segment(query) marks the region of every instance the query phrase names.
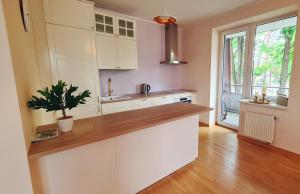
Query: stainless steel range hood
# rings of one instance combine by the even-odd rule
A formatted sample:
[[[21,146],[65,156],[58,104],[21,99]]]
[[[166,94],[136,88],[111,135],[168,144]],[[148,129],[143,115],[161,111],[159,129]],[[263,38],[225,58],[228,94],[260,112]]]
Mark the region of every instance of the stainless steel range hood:
[[[160,64],[187,64],[187,61],[180,61],[178,58],[178,29],[177,24],[173,23],[174,24],[165,24],[165,61],[161,61]]]

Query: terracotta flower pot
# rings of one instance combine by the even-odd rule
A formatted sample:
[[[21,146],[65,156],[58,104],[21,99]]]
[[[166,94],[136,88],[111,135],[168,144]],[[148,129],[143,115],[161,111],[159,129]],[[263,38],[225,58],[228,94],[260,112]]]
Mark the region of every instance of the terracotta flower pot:
[[[72,116],[68,116],[65,120],[63,117],[58,119],[58,121],[57,119],[59,129],[63,132],[67,132],[72,130],[74,121]]]

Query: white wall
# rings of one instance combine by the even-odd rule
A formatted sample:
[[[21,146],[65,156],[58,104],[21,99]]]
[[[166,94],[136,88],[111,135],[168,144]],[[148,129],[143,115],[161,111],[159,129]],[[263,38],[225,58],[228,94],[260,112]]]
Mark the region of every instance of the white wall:
[[[1,109],[0,114],[1,131],[0,140],[0,164],[0,194],[33,194],[30,177],[27,156],[26,147],[24,141],[24,137],[18,100],[11,56],[5,24],[2,3],[1,1],[0,6],[0,60],[1,58],[0,67],[0,90],[2,91],[0,97],[0,105]]]
[[[27,107],[27,103],[31,96],[31,95],[35,94],[38,89],[40,89],[40,85],[38,69],[37,62],[37,56],[35,50],[34,38],[32,31],[27,33],[24,29],[20,12],[20,7],[19,0],[2,0],[8,36],[14,70],[16,85],[23,128],[24,130],[24,136],[27,148],[29,151],[31,140],[35,132],[35,129],[41,117],[40,111],[33,111]]]
[[[189,63],[184,70],[184,87],[187,88],[197,89],[199,92],[197,101],[198,103],[206,106],[210,105],[214,108],[216,98],[216,84],[217,78],[215,69],[218,65],[218,48],[216,48],[216,44],[218,44],[218,35],[221,31],[259,20],[270,18],[295,11],[296,9],[300,13],[298,9],[299,1],[297,0],[287,0],[283,1],[279,0],[261,0],[222,14],[200,21],[192,26],[185,27],[183,35],[183,46],[184,56]],[[300,70],[300,20],[298,20],[297,36],[292,76],[288,110],[286,110],[283,115],[282,113],[281,120],[276,123],[276,137],[274,145],[293,152],[300,153],[300,120],[297,115],[300,115],[300,76],[299,78]],[[202,122],[208,123],[214,121],[216,115],[212,113],[201,118],[200,118]]]

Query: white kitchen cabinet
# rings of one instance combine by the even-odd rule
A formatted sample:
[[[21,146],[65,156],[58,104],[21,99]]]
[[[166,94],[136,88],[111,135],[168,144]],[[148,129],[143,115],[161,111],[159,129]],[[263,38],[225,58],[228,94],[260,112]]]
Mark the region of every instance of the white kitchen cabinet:
[[[47,30],[48,42],[50,49],[50,57],[64,57],[66,56],[76,58],[86,58],[90,59],[95,60],[95,36],[94,32],[82,29],[78,29],[74,28],[50,24],[46,25]]]
[[[145,99],[141,99],[135,100],[134,104],[135,102],[135,109],[139,109],[151,107],[152,105],[152,99],[150,98],[143,98]]]
[[[174,103],[174,95],[170,95],[166,96],[156,97],[152,99],[152,106],[157,106],[161,105]]]
[[[91,60],[80,59],[74,58],[70,58],[64,57],[66,58],[56,58],[55,63],[56,70],[53,74],[53,80],[56,80],[55,83],[59,80],[63,80],[64,81],[68,84],[70,84],[74,85],[78,87],[78,92],[81,92],[85,90],[89,90],[91,93],[91,98],[87,98],[87,103],[85,104],[93,104],[97,103],[97,96],[98,96],[95,71],[96,64],[95,61]]]
[[[96,50],[98,68],[101,69],[116,69],[118,65],[117,64],[117,40],[115,37],[107,36],[103,36],[97,35],[96,38]]]
[[[117,56],[118,64],[118,68],[121,69],[137,69],[137,45],[136,41],[132,40],[125,39],[121,39],[119,38],[117,42],[117,50],[118,58]]]
[[[58,80],[62,80],[69,84],[71,84],[79,87],[78,93],[88,89],[91,93],[91,98],[87,98],[87,101],[85,105],[81,105],[72,111],[72,115],[76,118],[84,118],[90,116],[96,116],[100,110],[96,111],[95,106],[98,105],[99,97],[99,82],[97,65],[95,51],[95,35],[92,31],[50,24],[47,24],[47,32],[52,75],[52,81],[54,85]]]
[[[96,41],[97,57],[98,68],[101,69],[136,69],[138,68],[137,61],[137,46],[136,41],[132,40],[116,38],[115,37],[103,36],[97,35]]]
[[[134,110],[134,101],[124,101],[120,102],[116,102],[112,103],[102,104],[101,109],[102,107],[102,115],[125,111]]]
[[[117,102],[112,102],[104,104],[102,104],[102,114],[109,114],[117,112],[127,111],[129,110],[147,108],[166,104],[170,104],[174,103],[176,98],[178,99],[179,98],[183,97],[192,96],[192,104],[196,104],[195,100],[196,96],[196,94],[188,93],[182,93],[178,94],[170,95],[150,98],[152,97],[140,99],[127,101]]]
[[[96,41],[97,57],[98,69],[137,69],[137,52],[136,31],[135,33],[136,24],[135,20],[97,10],[95,13],[96,33],[97,35]]]
[[[91,1],[77,0],[43,0],[44,9],[46,21],[48,23],[61,25],[73,27],[86,29],[94,31],[94,3],[90,2]]]
[[[132,40],[116,38],[116,37],[103,36],[97,35],[96,38],[97,60],[99,70],[100,69],[136,69],[138,68],[137,61],[137,45],[136,41]]]

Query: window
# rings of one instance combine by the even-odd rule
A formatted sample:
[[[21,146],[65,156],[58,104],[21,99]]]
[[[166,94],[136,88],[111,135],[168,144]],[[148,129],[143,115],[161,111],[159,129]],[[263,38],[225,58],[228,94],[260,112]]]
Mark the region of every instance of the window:
[[[292,65],[294,53],[294,49],[296,29],[297,17],[289,17],[291,18],[284,19],[277,21],[256,26],[256,32],[254,42],[253,62],[252,75],[251,93],[253,96],[256,92],[261,93],[262,87],[265,84],[267,87],[267,95],[271,100],[275,98],[278,94],[289,95],[289,88]]]
[[[296,30],[297,16],[294,16],[283,19],[257,24],[251,24],[226,31],[221,33],[220,54],[220,74],[218,108],[218,123],[235,129],[239,124],[240,100],[244,98],[251,98],[257,93],[261,96],[263,86],[266,86],[267,94],[266,98],[274,102],[279,94],[288,96],[290,83],[294,51]]]

